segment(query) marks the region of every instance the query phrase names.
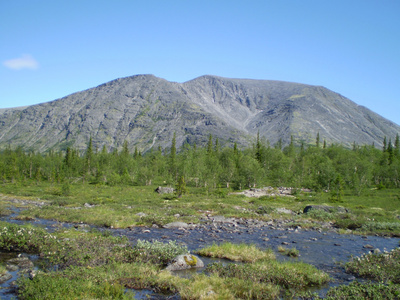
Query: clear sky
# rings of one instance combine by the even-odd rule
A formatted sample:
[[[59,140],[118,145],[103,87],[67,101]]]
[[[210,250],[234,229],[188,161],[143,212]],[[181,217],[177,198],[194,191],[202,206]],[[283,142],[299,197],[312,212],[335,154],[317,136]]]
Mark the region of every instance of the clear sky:
[[[376,112],[400,125],[400,0],[235,0],[139,0],[48,0],[0,0],[0,108],[30,105],[53,100],[103,83],[117,78],[140,74],[153,74],[171,81],[183,82],[205,74],[239,78],[282,80],[324,86]]]

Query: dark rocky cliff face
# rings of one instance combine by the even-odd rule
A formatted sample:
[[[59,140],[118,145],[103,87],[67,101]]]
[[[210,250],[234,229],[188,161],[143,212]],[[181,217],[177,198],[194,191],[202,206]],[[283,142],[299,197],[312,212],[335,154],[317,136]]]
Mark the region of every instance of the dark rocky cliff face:
[[[318,131],[322,140],[349,145],[353,143],[381,145],[384,136],[394,138],[400,131],[399,126],[383,118],[364,107],[359,106],[348,99],[323,87],[288,82],[224,78],[213,76],[203,76],[181,84],[164,80],[151,75],[138,75],[111,81],[91,89],[85,90],[51,102],[20,108],[0,110],[0,147],[19,145],[41,151],[52,149],[64,149],[69,146],[84,150],[91,135],[96,148],[101,149],[104,145],[110,150],[121,147],[126,139],[131,148],[137,147],[142,151],[146,151],[153,147],[169,147],[175,131],[178,146],[185,142],[201,144],[205,144],[210,134],[219,139],[221,144],[251,145],[258,133],[273,144],[281,138],[284,144],[289,142],[291,134],[297,142],[314,143]]]

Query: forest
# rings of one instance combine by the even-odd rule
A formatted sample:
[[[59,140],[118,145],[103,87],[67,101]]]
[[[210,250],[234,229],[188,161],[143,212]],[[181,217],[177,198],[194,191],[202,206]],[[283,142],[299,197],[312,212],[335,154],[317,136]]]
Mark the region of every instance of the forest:
[[[337,144],[328,145],[318,134],[314,145],[297,145],[293,138],[288,146],[282,147],[281,141],[272,146],[266,141],[261,140],[258,135],[252,146],[244,149],[238,149],[236,144],[232,147],[221,147],[218,140],[210,136],[207,144],[202,146],[184,144],[180,149],[176,149],[176,140],[174,135],[171,148],[151,150],[143,154],[136,149],[129,149],[126,141],[120,151],[108,152],[105,146],[100,150],[93,147],[91,138],[85,151],[81,153],[72,148],[57,152],[53,151],[43,154],[32,151],[25,151],[20,147],[15,149],[7,148],[0,153],[0,174],[2,182],[46,181],[67,184],[80,182],[93,184],[118,185],[159,185],[174,186],[178,184],[209,189],[224,188],[239,190],[253,187],[276,186],[288,186],[296,188],[309,188],[317,191],[328,190],[339,196],[342,189],[354,191],[359,196],[365,188],[398,188],[400,184],[400,147],[399,134],[393,141],[385,137],[382,148],[371,145],[353,145],[351,149]]]

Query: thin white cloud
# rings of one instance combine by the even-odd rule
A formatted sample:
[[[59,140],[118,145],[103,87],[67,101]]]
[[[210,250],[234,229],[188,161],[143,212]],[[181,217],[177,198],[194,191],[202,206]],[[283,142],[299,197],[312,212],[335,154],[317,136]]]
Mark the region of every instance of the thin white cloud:
[[[8,68],[14,70],[31,69],[33,70],[38,68],[39,64],[31,55],[27,54],[23,54],[21,57],[7,60],[3,62],[3,65]]]

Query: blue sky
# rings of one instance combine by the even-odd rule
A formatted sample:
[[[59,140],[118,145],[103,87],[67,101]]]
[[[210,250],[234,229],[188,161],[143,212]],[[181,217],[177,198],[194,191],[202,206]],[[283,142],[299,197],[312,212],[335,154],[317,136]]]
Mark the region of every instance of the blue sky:
[[[117,78],[140,74],[153,74],[171,81],[183,82],[205,74],[236,78],[282,80],[324,86],[376,112],[400,125],[400,1],[396,0],[270,0],[257,1],[193,0],[170,1],[86,0],[51,1],[31,0],[0,0],[0,108],[30,105],[53,100],[81,90],[87,89]]]

